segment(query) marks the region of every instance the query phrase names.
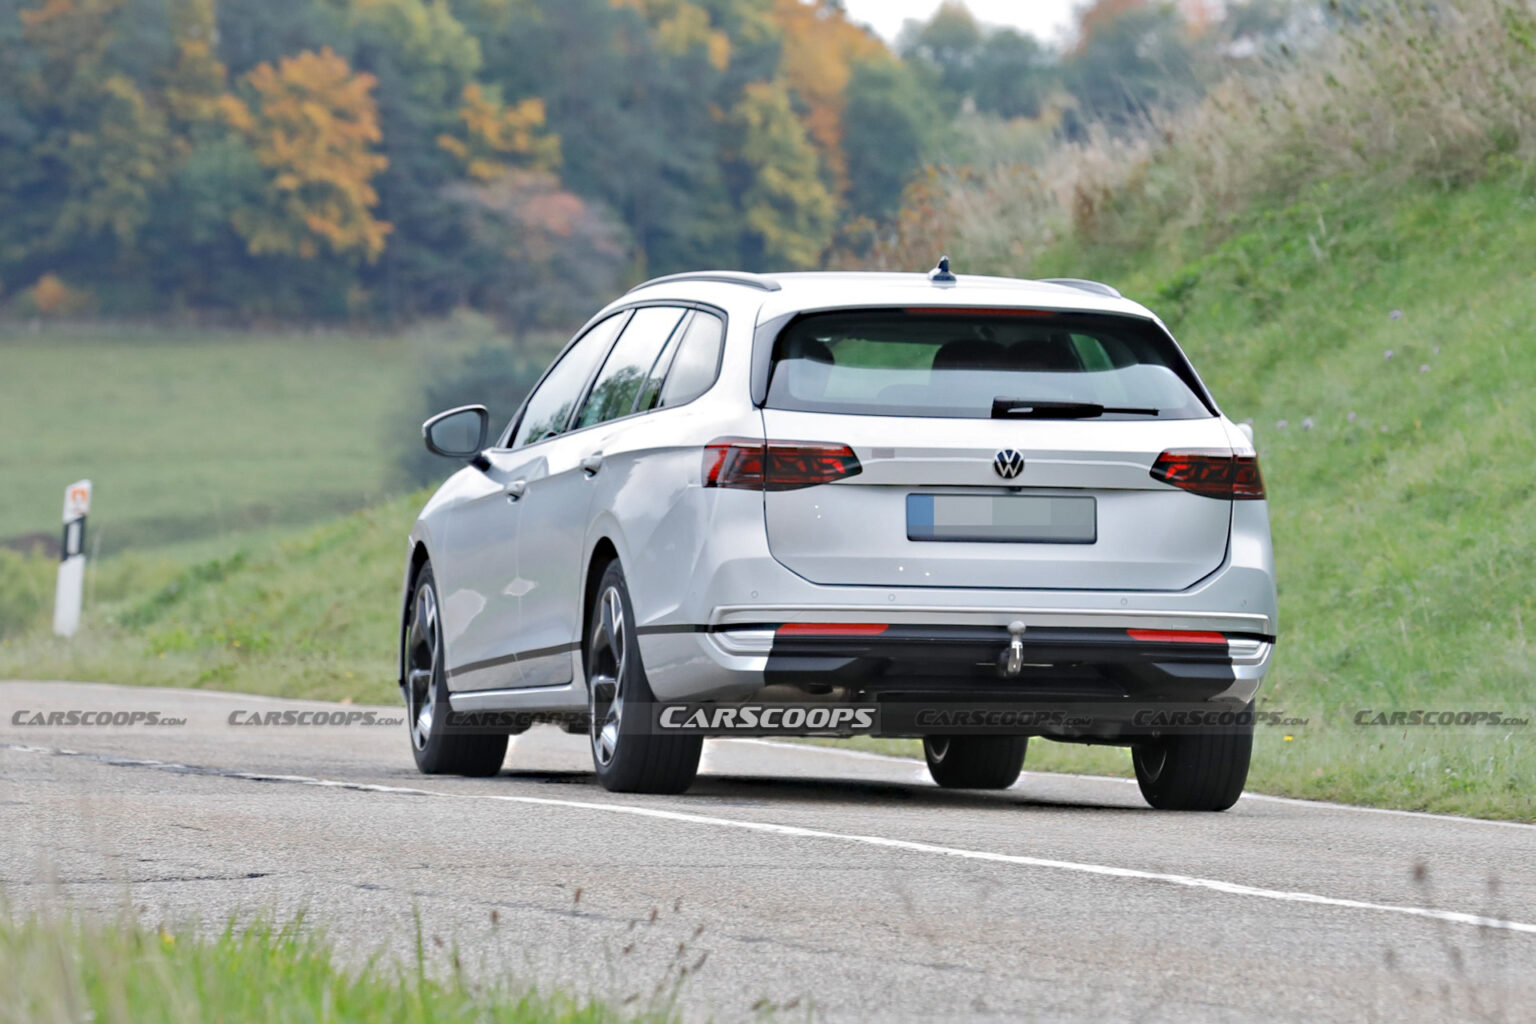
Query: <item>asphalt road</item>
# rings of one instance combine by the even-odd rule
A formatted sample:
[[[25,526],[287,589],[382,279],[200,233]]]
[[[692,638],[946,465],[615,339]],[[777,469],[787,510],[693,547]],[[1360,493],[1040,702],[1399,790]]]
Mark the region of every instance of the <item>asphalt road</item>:
[[[501,776],[483,781],[417,775],[402,725],[232,727],[231,711],[339,707],[227,694],[52,683],[0,683],[0,898],[14,909],[61,907],[136,914],[153,923],[306,912],[356,964],[375,952],[410,957],[418,914],[432,963],[444,971],[455,950],[465,969],[645,1004],[670,996],[689,1019],[938,1020],[1536,1020],[1536,827],[1248,797],[1224,815],[1150,812],[1131,783],[1029,773],[1010,791],[993,794],[938,791],[917,763],[832,749],[743,740],[709,742],[699,783],[684,798],[611,795],[595,784],[584,739],[541,727],[515,739]],[[76,726],[16,724],[16,712],[152,710],[186,725]]]

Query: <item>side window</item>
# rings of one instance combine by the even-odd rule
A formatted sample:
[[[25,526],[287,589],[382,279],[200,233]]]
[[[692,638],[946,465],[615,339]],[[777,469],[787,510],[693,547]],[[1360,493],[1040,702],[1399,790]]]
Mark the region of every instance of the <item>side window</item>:
[[[700,311],[692,319],[677,346],[677,350],[660,391],[660,406],[665,407],[682,405],[698,397],[712,386],[718,374],[724,333],[724,324],[719,317]]]
[[[688,329],[689,319],[685,318],[668,340],[652,367],[644,383],[636,405],[636,412],[650,411],[658,406],[660,399],[660,393],[668,370],[675,357],[678,346]]]
[[[630,317],[627,311],[605,319],[591,329],[567,351],[530,397],[509,445],[513,449],[532,444],[563,431],[593,369]]]
[[[662,349],[674,332],[686,310],[678,307],[645,307],[637,310],[607,358],[576,421],[575,427],[580,428],[628,415],[636,408],[636,400]]]

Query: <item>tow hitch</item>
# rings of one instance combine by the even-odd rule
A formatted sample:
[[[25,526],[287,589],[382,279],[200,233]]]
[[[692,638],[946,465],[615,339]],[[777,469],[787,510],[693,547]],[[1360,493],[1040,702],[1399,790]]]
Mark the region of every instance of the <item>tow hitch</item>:
[[[1021,674],[1023,663],[1023,636],[1026,630],[1026,625],[1021,621],[1015,620],[1007,626],[1011,638],[1007,648],[999,657],[999,664],[1000,670],[1005,677],[1013,678]]]

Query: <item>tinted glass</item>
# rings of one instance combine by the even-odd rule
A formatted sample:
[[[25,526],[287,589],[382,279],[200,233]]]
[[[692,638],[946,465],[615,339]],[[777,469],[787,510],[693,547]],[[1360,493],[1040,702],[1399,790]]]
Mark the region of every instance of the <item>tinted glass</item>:
[[[718,374],[725,325],[720,318],[701,311],[696,314],[688,325],[678,346],[660,393],[660,404],[664,407],[685,404],[705,392],[714,382]]]
[[[562,432],[596,363],[603,357],[614,337],[627,321],[629,314],[625,312],[610,317],[596,325],[568,350],[530,397],[509,447],[519,448]]]
[[[1212,415],[1198,396],[1194,376],[1170,339],[1153,323],[1131,317],[1069,313],[912,312],[883,310],[811,315],[793,322],[776,341],[767,404],[776,408],[875,415],[990,419],[995,399],[1081,403],[1141,411],[1104,413],[1103,419],[1202,418]]]
[[[659,405],[661,391],[669,368],[676,355],[677,348],[687,329],[689,322],[686,318],[673,333],[652,367],[642,388],[636,407],[637,411],[650,411]]]
[[[576,427],[583,427],[629,415],[636,408],[636,400],[658,357],[686,310],[673,307],[645,307],[637,310],[610,353],[577,420]]]

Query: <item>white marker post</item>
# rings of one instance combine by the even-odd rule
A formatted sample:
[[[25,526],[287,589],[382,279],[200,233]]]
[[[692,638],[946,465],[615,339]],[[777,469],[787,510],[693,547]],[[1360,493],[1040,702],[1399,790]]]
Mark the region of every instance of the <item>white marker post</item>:
[[[53,625],[54,634],[64,637],[72,637],[78,629],[81,612],[85,564],[85,544],[86,522],[93,485],[89,480],[80,480],[66,487],[63,509],[63,532]]]

